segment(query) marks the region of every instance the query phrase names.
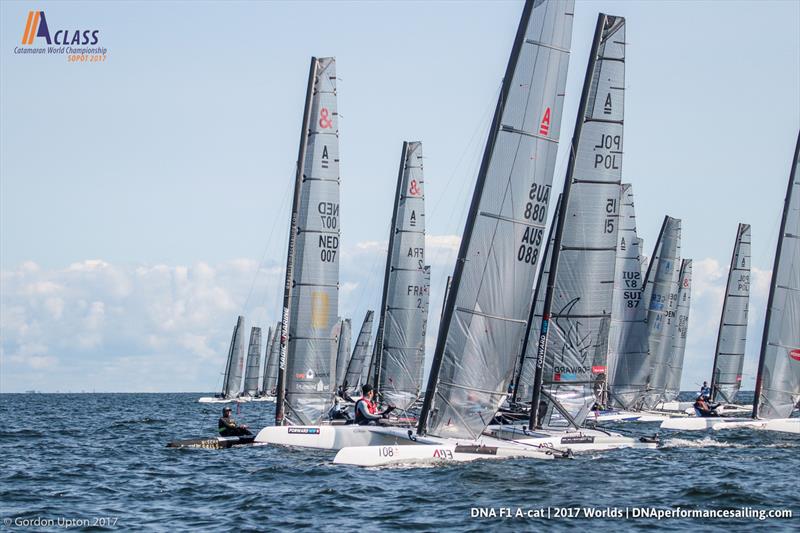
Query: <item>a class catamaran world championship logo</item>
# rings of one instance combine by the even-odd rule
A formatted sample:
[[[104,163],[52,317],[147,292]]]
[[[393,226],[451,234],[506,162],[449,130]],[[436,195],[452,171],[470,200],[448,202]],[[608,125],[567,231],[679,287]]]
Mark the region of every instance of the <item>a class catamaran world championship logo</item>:
[[[29,11],[25,20],[23,33],[20,45],[14,48],[14,54],[43,55],[56,55],[65,56],[68,62],[105,62],[109,50],[101,44],[100,29],[67,28],[49,27],[44,11]]]

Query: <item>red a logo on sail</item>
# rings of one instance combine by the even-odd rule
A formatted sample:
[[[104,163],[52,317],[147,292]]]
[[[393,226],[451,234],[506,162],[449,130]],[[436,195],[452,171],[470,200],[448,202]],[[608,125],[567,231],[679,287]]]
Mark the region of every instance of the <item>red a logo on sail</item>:
[[[540,123],[539,135],[549,135],[549,131],[551,123],[551,111],[550,107],[547,107]]]
[[[789,357],[796,361],[800,361],[800,349],[794,349],[789,352]]]

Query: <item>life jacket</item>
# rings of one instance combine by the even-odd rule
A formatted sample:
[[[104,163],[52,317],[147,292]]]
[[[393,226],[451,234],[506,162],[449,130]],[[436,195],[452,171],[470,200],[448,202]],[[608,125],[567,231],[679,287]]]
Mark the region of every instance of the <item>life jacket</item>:
[[[355,404],[355,424],[362,424],[370,422],[364,419],[362,415],[359,410],[359,403],[363,402],[366,404],[367,410],[370,414],[377,414],[377,408],[375,404],[367,398],[362,396]]]

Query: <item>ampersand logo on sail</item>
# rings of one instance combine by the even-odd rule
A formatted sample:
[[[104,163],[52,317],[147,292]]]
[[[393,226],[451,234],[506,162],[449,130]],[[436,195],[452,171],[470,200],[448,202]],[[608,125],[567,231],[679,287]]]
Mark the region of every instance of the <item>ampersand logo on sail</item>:
[[[796,361],[800,361],[800,349],[795,349],[790,351],[789,352],[789,357],[794,360]]]

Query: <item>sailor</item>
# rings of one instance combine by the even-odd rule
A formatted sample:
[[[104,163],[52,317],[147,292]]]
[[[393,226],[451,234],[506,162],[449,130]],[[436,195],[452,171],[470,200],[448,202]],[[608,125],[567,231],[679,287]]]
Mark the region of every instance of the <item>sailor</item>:
[[[253,435],[248,429],[248,426],[244,425],[238,425],[236,421],[231,416],[232,409],[226,406],[223,410],[223,415],[218,422],[218,429],[220,436],[225,437]]]
[[[710,398],[711,396],[711,390],[709,386],[708,385],[707,381],[704,381],[699,393],[701,397]]]
[[[369,384],[365,384],[362,388],[362,396],[355,404],[355,423],[359,425],[366,425],[377,421],[385,417],[391,408],[381,413],[378,412],[377,407],[373,401],[374,392],[373,387]]]
[[[700,395],[697,398],[693,406],[696,414],[699,417],[715,417],[719,416],[714,410],[706,401],[704,396]]]

